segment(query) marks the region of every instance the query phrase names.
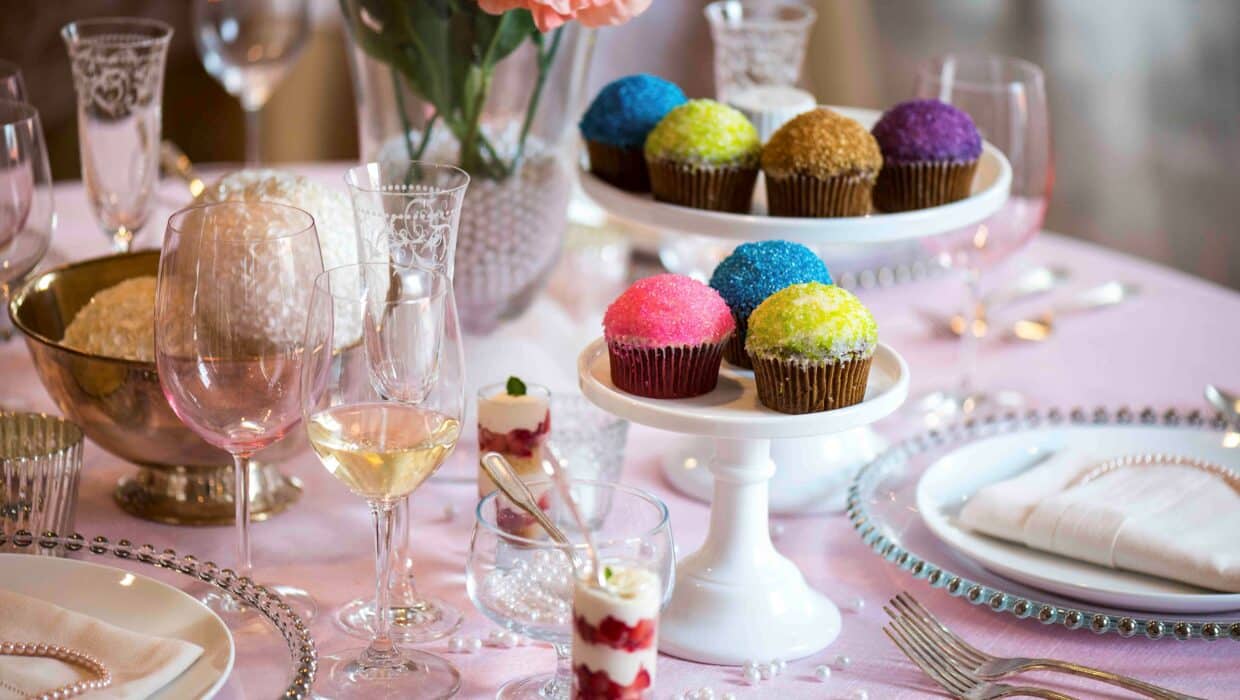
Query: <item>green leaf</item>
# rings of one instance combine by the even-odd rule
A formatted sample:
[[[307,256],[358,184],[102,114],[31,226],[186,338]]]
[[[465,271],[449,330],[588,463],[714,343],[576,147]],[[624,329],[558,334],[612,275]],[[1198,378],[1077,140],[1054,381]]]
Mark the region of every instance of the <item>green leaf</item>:
[[[506,386],[506,393],[510,396],[523,396],[527,394],[527,386],[522,380],[515,376],[510,376],[507,381]]]
[[[609,566],[604,566],[604,580],[609,582],[614,573],[612,568]]]

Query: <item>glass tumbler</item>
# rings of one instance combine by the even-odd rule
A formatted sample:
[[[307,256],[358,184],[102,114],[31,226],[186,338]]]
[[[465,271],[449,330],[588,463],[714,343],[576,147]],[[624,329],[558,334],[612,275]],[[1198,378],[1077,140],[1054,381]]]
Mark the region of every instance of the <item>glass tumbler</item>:
[[[765,2],[734,0],[720,0],[707,5],[705,13],[710,25],[714,48],[714,75],[717,100],[727,102],[733,93],[751,87],[765,85],[794,85],[798,82],[806,53],[810,29],[816,18],[816,12],[808,6],[792,2]]]
[[[37,535],[49,530],[64,535],[73,533],[83,449],[83,434],[78,426],[58,417],[36,413],[0,412],[0,531],[9,535],[22,529]],[[27,548],[17,549],[8,544],[0,544],[0,552],[25,551],[52,554],[64,554],[60,549]]]
[[[617,483],[620,479],[630,422],[600,409],[581,395],[556,395],[551,400],[552,412],[555,417],[555,428],[548,439],[562,465],[571,478],[594,480],[606,483]]]

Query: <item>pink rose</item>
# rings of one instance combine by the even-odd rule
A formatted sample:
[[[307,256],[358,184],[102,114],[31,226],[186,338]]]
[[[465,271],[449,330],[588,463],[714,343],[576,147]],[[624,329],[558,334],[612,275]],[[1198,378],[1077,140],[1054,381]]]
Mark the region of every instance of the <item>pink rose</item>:
[[[652,0],[479,0],[479,6],[487,13],[498,14],[515,9],[526,9],[530,11],[539,30],[546,33],[575,18],[588,27],[614,26],[625,23],[648,8]]]

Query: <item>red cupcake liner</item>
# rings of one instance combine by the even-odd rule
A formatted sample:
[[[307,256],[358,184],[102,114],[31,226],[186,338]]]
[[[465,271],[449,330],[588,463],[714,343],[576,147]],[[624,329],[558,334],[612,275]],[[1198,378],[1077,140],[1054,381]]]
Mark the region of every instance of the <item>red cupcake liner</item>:
[[[702,395],[713,390],[717,383],[725,342],[675,347],[645,347],[613,342],[608,343],[611,378],[616,387],[626,392],[648,398],[685,398]]]

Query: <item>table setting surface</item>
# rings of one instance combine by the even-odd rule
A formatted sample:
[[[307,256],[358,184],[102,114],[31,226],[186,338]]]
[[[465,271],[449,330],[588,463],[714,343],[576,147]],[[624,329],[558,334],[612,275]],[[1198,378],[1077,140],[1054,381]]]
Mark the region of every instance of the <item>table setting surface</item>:
[[[751,686],[736,667],[710,666],[659,656],[657,698],[705,687],[743,697],[845,697],[864,689],[870,698],[926,697],[940,691],[882,635],[885,602],[906,589],[973,645],[999,655],[1067,659],[1139,677],[1198,697],[1223,698],[1240,694],[1240,647],[1233,640],[1184,642],[1096,635],[994,613],[929,587],[874,554],[842,514],[772,517],[774,546],[803,570],[810,585],[845,608],[841,636],[824,651],[790,662],[785,673]],[[1021,263],[1067,266],[1080,289],[1112,279],[1138,284],[1141,295],[1117,308],[1064,322],[1050,343],[1002,343],[982,354],[981,384],[1020,391],[1034,407],[1205,409],[1203,385],[1239,386],[1240,294],[1167,268],[1054,234],[1042,234],[1020,255]],[[368,510],[305,451],[282,467],[304,483],[303,497],[287,511],[253,527],[256,576],[303,587],[316,597],[320,610],[311,627],[320,654],[358,645],[332,623],[334,609],[371,588],[374,574]],[[413,499],[412,534],[419,589],[450,601],[467,615],[459,634],[485,639],[496,627],[474,608],[466,594],[464,569],[476,500],[475,486],[433,479]],[[226,564],[235,556],[229,527],[177,527],[138,520],[122,512],[112,500],[114,484],[133,467],[89,444],[86,451],[75,528],[86,536],[123,537]],[[960,296],[954,278],[943,278],[858,292],[881,324],[883,342],[902,354],[911,369],[910,398],[949,384],[956,375],[956,341],[930,333],[918,306]],[[659,460],[673,436],[635,423],[628,439],[621,482],[654,492],[667,503],[679,554],[693,552],[705,537],[709,507],[675,491],[662,476]],[[461,698],[490,698],[506,680],[554,665],[554,652],[542,643],[453,653],[444,639],[420,647],[445,656],[462,671]],[[107,254],[108,241],[94,223],[80,182],[64,182],[55,188],[58,222],[48,259],[71,261]],[[256,698],[286,682],[288,662],[284,648],[247,649],[244,637],[238,640],[235,669],[218,698]],[[23,342],[18,337],[0,346],[0,400],[23,410],[57,411],[37,377]],[[599,329],[583,327],[533,338],[547,343],[553,387],[575,387],[577,353]],[[189,199],[181,182],[164,181],[157,206],[136,247],[152,247],[162,232],[161,221]],[[556,306],[554,295],[547,293],[520,320],[505,325],[483,343],[541,333],[548,322],[528,319]],[[344,162],[280,165],[340,189]],[[1069,677],[1057,677],[1060,690],[1085,697],[1128,697],[1123,692]],[[892,439],[926,428],[904,411],[874,426]],[[813,671],[820,664],[834,665],[830,678],[820,683]]]

